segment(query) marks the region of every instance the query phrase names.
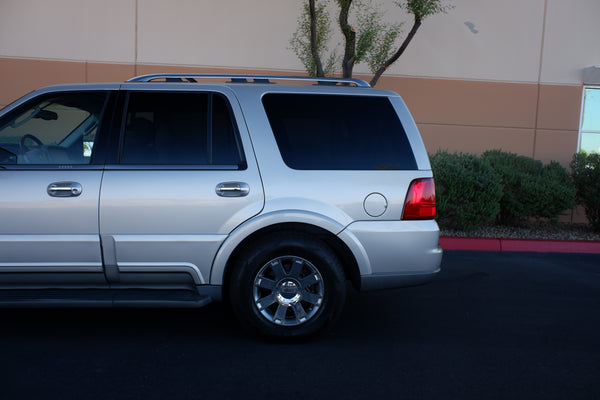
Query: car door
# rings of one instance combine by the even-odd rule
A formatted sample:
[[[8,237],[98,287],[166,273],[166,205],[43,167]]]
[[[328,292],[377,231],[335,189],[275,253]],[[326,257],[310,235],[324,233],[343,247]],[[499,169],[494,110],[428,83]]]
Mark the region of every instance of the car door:
[[[98,221],[98,206],[103,164],[100,140],[109,94],[106,90],[58,90],[34,97],[0,117],[0,285],[13,287],[60,286],[105,284],[102,261]]]
[[[213,259],[218,249],[229,233],[244,221],[259,213],[264,203],[262,184],[244,125],[240,109],[232,93],[223,89],[188,91],[147,90],[148,84],[123,93],[124,112],[122,122],[120,151],[106,167],[100,201],[100,220],[105,264],[112,285],[140,286],[199,285],[208,283]]]

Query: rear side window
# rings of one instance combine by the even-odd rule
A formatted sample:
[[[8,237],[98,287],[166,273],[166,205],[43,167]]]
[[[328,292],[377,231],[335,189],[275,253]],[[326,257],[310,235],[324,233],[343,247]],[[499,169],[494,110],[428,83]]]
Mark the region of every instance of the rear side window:
[[[130,92],[125,120],[121,159],[121,164],[174,165],[203,165],[243,167],[241,148],[228,104],[224,96],[216,93],[154,92]]]
[[[263,96],[263,104],[284,162],[291,168],[303,170],[417,170],[416,162],[404,129],[392,105],[386,97],[271,93]]]

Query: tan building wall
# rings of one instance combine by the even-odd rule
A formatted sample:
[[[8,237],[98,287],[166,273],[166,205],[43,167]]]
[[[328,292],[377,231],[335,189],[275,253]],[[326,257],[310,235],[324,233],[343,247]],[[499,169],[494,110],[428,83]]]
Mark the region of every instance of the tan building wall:
[[[480,153],[488,149],[500,148],[546,161],[557,160],[566,166],[577,148],[582,90],[583,68],[600,64],[599,37],[600,0],[453,0],[454,10],[426,19],[404,56],[385,74],[378,87],[395,90],[404,98],[415,117],[429,151],[444,150]],[[50,83],[122,81],[136,75],[155,72],[235,72],[303,74],[302,66],[288,46],[302,5],[301,0],[171,0],[1,0],[0,9],[0,107],[29,91]],[[398,9],[381,0],[389,8],[385,15],[391,20],[407,19]],[[367,67],[360,65],[356,68],[357,77],[369,79]],[[407,20],[405,30],[409,29],[411,20]]]
[[[1,0],[0,5],[0,56],[8,57],[136,64],[157,64],[301,71],[301,64],[287,47],[302,5],[302,0],[170,0]],[[455,7],[447,14],[433,16],[426,20],[403,58],[388,71],[390,75],[472,80],[581,85],[583,67],[600,63],[597,40],[600,30],[596,20],[600,12],[600,3],[596,0],[446,0]],[[406,20],[405,31],[410,28],[410,21],[389,0],[373,0],[389,6],[387,14],[390,20]],[[359,66],[358,71],[367,72],[365,66]]]

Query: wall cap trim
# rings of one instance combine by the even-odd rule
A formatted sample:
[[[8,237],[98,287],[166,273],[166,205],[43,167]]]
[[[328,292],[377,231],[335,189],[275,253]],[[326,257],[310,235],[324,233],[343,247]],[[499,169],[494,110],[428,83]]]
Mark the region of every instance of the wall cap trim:
[[[583,84],[586,85],[600,85],[600,65],[595,65],[597,66],[592,66],[585,68],[584,69]]]

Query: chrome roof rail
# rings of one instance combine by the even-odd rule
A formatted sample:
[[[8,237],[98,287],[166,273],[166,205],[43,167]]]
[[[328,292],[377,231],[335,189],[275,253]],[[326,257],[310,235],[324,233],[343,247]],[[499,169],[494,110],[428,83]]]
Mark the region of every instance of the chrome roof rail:
[[[128,80],[127,82],[150,82],[157,79],[164,79],[168,82],[197,82],[197,79],[230,79],[230,83],[250,83],[264,83],[273,83],[274,80],[287,81],[310,81],[315,82],[320,85],[354,85],[357,87],[371,87],[368,83],[360,79],[328,78],[297,76],[258,75],[230,74],[151,74],[147,75],[138,76]]]

